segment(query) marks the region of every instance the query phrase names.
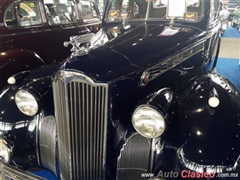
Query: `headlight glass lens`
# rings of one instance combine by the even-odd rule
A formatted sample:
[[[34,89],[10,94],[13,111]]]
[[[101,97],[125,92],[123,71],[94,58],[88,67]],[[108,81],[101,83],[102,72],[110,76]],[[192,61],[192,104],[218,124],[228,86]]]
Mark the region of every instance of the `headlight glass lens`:
[[[0,139],[0,161],[8,163],[10,159],[10,150],[5,143],[6,142],[2,139]]]
[[[31,116],[35,115],[38,111],[38,104],[36,99],[32,94],[25,90],[19,90],[15,95],[15,102],[20,111],[26,115]]]
[[[158,111],[151,107],[143,105],[142,105],[138,107],[137,107],[134,112],[132,116],[132,123],[136,131],[143,136],[149,138],[155,138],[160,136],[164,131],[166,127],[165,120],[163,116]]]

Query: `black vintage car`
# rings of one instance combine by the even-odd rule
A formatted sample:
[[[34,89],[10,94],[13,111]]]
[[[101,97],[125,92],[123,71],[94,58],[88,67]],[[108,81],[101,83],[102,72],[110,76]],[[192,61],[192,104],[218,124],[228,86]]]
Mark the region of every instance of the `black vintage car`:
[[[0,95],[0,140],[1,174],[3,178],[22,179],[42,179],[32,174],[41,169],[52,172],[56,179],[67,180],[85,180],[116,179],[121,180],[156,179],[206,179],[231,176],[237,177],[240,151],[240,98],[238,90],[225,78],[215,71],[220,45],[219,30],[221,26],[219,19],[220,3],[216,0],[157,1],[133,0],[112,0],[107,2],[103,16],[102,28],[98,33],[72,37],[65,45],[72,45],[72,55],[62,63],[53,64],[28,72],[24,72],[13,75],[8,79],[9,84]]]

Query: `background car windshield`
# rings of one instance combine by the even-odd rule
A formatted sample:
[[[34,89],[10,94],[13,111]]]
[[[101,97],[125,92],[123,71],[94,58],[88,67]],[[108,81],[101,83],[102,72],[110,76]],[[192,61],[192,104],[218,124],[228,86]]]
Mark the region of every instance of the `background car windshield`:
[[[123,19],[130,20],[142,20],[146,18],[149,20],[159,20],[169,19],[173,18],[167,16],[168,8],[168,0],[113,0],[110,5],[109,9],[108,10],[107,17],[104,19],[108,22],[124,21],[123,20]],[[201,0],[186,0],[186,9],[184,13],[183,13],[181,17],[177,17],[174,19],[181,21],[187,21],[196,22],[200,20],[203,16],[203,9],[202,5]],[[147,11],[147,8],[149,8],[149,11]],[[148,5],[149,2],[149,7]]]

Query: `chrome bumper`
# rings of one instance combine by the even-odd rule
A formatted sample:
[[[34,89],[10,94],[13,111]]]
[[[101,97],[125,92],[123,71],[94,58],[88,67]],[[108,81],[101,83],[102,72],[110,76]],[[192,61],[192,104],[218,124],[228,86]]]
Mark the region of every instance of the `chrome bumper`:
[[[0,163],[0,180],[47,180],[45,179],[40,177],[32,174],[28,172],[22,170],[14,166],[4,163]]]

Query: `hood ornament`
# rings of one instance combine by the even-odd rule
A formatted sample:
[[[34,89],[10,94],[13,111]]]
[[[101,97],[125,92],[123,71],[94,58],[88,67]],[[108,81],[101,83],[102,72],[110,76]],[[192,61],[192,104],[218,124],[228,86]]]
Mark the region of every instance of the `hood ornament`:
[[[68,45],[72,45],[71,52],[72,52],[72,56],[80,56],[88,54],[90,45],[90,42],[92,38],[94,35],[94,33],[88,33],[88,34],[73,36],[70,37],[70,41],[65,41],[63,45],[66,47],[68,47]]]

